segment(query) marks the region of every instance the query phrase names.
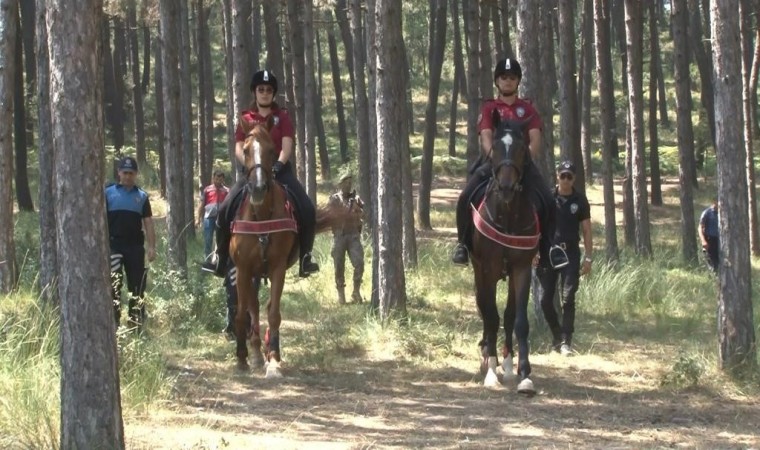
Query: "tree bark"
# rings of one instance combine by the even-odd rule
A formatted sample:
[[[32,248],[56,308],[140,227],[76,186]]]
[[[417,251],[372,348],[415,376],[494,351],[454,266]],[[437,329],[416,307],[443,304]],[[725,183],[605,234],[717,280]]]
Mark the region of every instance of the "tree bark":
[[[107,230],[104,191],[102,88],[101,68],[99,59],[101,39],[102,0],[80,1],[77,8],[72,8],[69,1],[47,0],[47,26],[50,63],[50,90],[53,143],[55,155],[55,179],[56,227],[60,274],[59,291],[61,302],[61,449],[107,448],[125,449],[120,396],[115,327],[110,291]]]
[[[716,149],[718,161],[718,185],[720,236],[719,292],[718,297],[719,367],[725,371],[738,372],[743,366],[753,372],[757,362],[757,350],[753,314],[750,254],[746,242],[749,231],[745,214],[748,208],[747,187],[745,172],[746,157],[741,123],[737,118],[742,117],[741,98],[741,63],[739,26],[737,13],[738,0],[711,0],[711,23],[714,70],[716,133]]]
[[[635,249],[638,254],[644,256],[650,256],[652,251],[649,227],[648,204],[645,154],[644,147],[643,98],[643,71],[642,67],[643,51],[643,14],[639,3],[635,0],[625,0],[627,53],[628,52],[629,117],[632,151],[633,199],[635,215]]]
[[[656,7],[655,2],[650,2],[648,7],[649,17],[650,47],[650,52],[648,114],[649,153],[649,157],[651,192],[651,201],[652,205],[660,206],[663,204],[660,171],[657,113],[658,95],[657,85],[660,71],[658,67],[659,42]],[[663,96],[659,101],[665,101]]]
[[[126,44],[124,36],[124,22],[118,17],[113,17],[113,51],[112,56],[114,88],[112,102],[112,135],[113,143],[117,155],[120,156],[125,143],[125,111],[124,107],[125,85],[124,81],[126,64],[124,62],[126,55]]]
[[[225,64],[226,86],[227,101],[226,102],[226,131],[228,155],[231,164],[232,178],[239,176],[238,164],[235,154],[235,138],[236,110],[237,112],[234,90],[234,75],[233,54],[232,21],[231,0],[222,0],[224,31],[224,41],[225,51],[224,58]],[[265,16],[268,9],[266,5],[270,5],[270,2],[265,2],[264,8]]]
[[[405,276],[402,255],[401,230],[402,226],[401,193],[402,178],[398,170],[403,152],[401,143],[398,138],[403,132],[403,124],[396,119],[403,117],[405,105],[405,92],[402,73],[394,68],[402,55],[401,0],[378,0],[375,11],[377,52],[377,94],[378,176],[383,182],[378,185],[378,216],[384,218],[379,225],[379,297],[380,315],[383,320],[387,319],[394,310],[402,313],[406,312]]]
[[[338,24],[346,57],[346,62],[348,67],[351,91],[353,98],[356,94],[355,89],[355,76],[356,72],[354,68],[355,62],[352,55],[354,54],[353,31],[353,24],[349,20],[348,14],[349,8],[346,3],[346,0],[336,0],[334,10],[337,23]]]
[[[185,200],[184,184],[182,179],[184,175],[184,156],[181,127],[182,123],[182,113],[180,87],[180,66],[181,26],[178,22],[180,18],[180,0],[160,0],[160,10],[162,54],[163,96],[165,153],[168,209],[166,219],[168,238],[168,262],[170,268],[180,273],[182,277],[186,277],[187,263],[185,221],[187,216],[184,210]]]
[[[132,99],[134,111],[133,120],[135,136],[135,144],[136,156],[139,164],[143,166],[147,160],[146,156],[144,124],[143,97],[140,68],[140,56],[138,44],[137,25],[137,0],[129,0],[127,4],[127,32],[129,44],[132,82]]]
[[[15,255],[14,232],[13,171],[13,131],[14,93],[16,89],[15,77],[16,51],[17,0],[0,0],[0,293],[5,294],[9,293],[15,288],[18,272]]]
[[[192,133],[192,84],[190,75],[193,69],[190,63],[190,52],[191,54],[188,2],[183,0],[180,4],[179,26],[180,30],[180,41],[179,66],[181,131],[182,169],[181,188],[184,193],[183,198],[184,227],[183,232],[191,237],[195,236],[194,218],[195,201],[196,197],[192,181],[194,177],[194,149]]]
[[[479,50],[478,2],[464,0],[462,5],[464,33],[466,39],[467,69],[468,88],[467,93],[467,148],[466,155],[468,168],[479,158],[480,152],[477,129],[478,116],[480,111],[481,96],[480,87],[481,89],[480,76]]]
[[[702,31],[702,20],[700,12],[699,0],[689,0],[690,22],[688,30],[690,33],[691,51],[696,61],[700,77],[701,84],[700,93],[701,102],[707,115],[707,124],[710,130],[711,142],[714,148],[716,143],[715,134],[715,100],[714,98],[712,57],[710,47],[703,43],[704,37]],[[703,167],[703,158],[697,158],[697,164],[700,169]],[[693,177],[696,182],[696,170]]]
[[[304,182],[308,194],[315,202],[317,195],[317,183],[316,179],[317,127],[316,109],[314,104],[317,94],[314,74],[315,70],[313,14],[313,0],[305,0],[300,4],[303,15],[303,23],[298,27],[302,29],[303,49],[303,71],[304,87],[303,91],[304,101],[303,106],[304,110],[304,132],[303,136],[304,150],[306,159],[304,160],[305,176]],[[329,161],[322,160],[322,179],[329,179]]]
[[[354,102],[354,107],[356,119],[357,147],[359,174],[359,190],[361,197],[368,202],[367,209],[371,212],[375,204],[371,181],[370,152],[374,150],[370,141],[369,105],[365,80],[366,57],[361,16],[361,0],[350,0],[351,10],[351,19],[350,17],[353,47],[352,59],[353,59],[355,89]],[[372,222],[372,228],[376,227]]]
[[[607,261],[612,262],[617,261],[619,257],[619,250],[617,241],[614,184],[613,176],[614,172],[613,162],[616,154],[614,150],[617,142],[615,118],[614,89],[611,49],[609,0],[594,0],[594,17],[595,21],[597,89],[599,93],[599,113],[602,155],[603,163],[603,190],[605,221],[605,254]]]
[[[594,63],[593,32],[593,0],[584,0],[583,5],[581,58],[579,83],[578,90],[579,94],[580,124],[580,142],[585,178],[585,182],[590,185],[594,185],[594,177],[592,163],[593,142],[591,124],[591,104],[592,67]]]
[[[204,0],[198,0],[198,58],[199,94],[198,119],[199,136],[198,145],[199,151],[198,160],[200,168],[201,184],[211,181],[214,162],[214,108],[215,104],[210,36],[208,23],[211,6],[206,6]]]
[[[298,0],[287,0],[290,49],[289,53],[292,58],[292,72],[291,70],[293,97],[295,112],[292,116],[295,120],[296,140],[295,154],[297,161],[297,175],[302,184],[307,185],[306,177],[307,153],[305,144],[306,132],[306,111],[305,80],[306,76],[305,63],[305,57],[304,32],[302,20],[302,2]]]
[[[689,70],[689,42],[688,29],[689,25],[687,0],[673,0],[671,6],[671,20],[673,36],[673,42],[674,76],[676,100],[676,115],[679,161],[679,177],[681,212],[681,235],[682,255],[685,262],[693,262],[697,261],[697,235],[694,221],[693,190],[693,185],[691,177],[695,166],[694,153],[694,135],[691,115],[692,111],[691,80]]]
[[[576,173],[574,187],[580,192],[585,193],[585,174],[583,168],[583,158],[580,147],[579,124],[577,111],[578,107],[576,75],[575,40],[576,34],[574,22],[574,16],[575,12],[574,3],[569,0],[559,0],[558,7],[559,25],[558,29],[559,41],[559,55],[560,73],[559,77],[560,123],[560,144],[561,160],[574,160],[576,167]]]
[[[489,30],[491,9],[490,4],[492,0],[485,0],[480,2],[479,15],[477,21],[480,30],[478,34],[479,42],[479,63],[480,65],[479,78],[481,85],[480,90],[483,95],[490,97],[489,93],[493,93],[494,89],[493,69],[494,65],[492,58],[492,48],[490,35],[488,31]]]
[[[555,166],[554,149],[555,145],[554,132],[554,113],[555,109],[553,103],[558,84],[555,62],[554,32],[556,20],[556,0],[542,2],[539,13],[539,32],[541,37],[539,45],[539,69],[533,73],[540,73],[537,87],[531,88],[536,90],[532,95],[539,95],[533,98],[543,122],[542,145],[542,154],[536,163],[545,179],[554,180]],[[542,313],[537,316],[542,317]]]
[[[50,73],[46,16],[46,8],[47,0],[37,0],[36,11],[36,56],[38,124],[39,166],[39,192],[38,196],[39,208],[40,243],[40,271],[38,281],[38,288],[41,298],[49,303],[59,304],[59,299],[57,293],[57,250],[55,204],[53,186],[54,158],[49,88],[50,80]]]
[[[467,93],[464,73],[464,69],[461,40],[461,35],[459,25],[459,13],[458,0],[450,0],[451,12],[454,33],[453,40],[454,78],[450,107],[448,152],[449,156],[454,157],[457,155],[456,148],[456,143],[458,120],[458,105],[460,93]],[[461,88],[464,84],[464,89]]]
[[[433,16],[434,20],[430,25],[434,31],[430,44],[429,54],[432,58],[429,63],[430,69],[430,77],[428,85],[428,97],[425,115],[425,122],[417,208],[420,228],[428,230],[432,229],[430,218],[430,197],[432,185],[433,169],[433,159],[435,151],[435,139],[437,132],[437,110],[446,35],[446,0],[435,0],[435,12]]]
[[[154,78],[154,94],[156,105],[155,117],[156,117],[157,150],[159,158],[159,171],[160,191],[163,198],[167,198],[166,161],[166,156],[164,136],[165,128],[165,118],[163,88],[163,52],[158,38],[154,42],[155,48],[154,53],[155,57]],[[159,28],[159,37],[161,32]]]
[[[27,163],[28,159],[27,132],[27,118],[25,100],[24,72],[22,54],[23,48],[20,16],[17,12],[15,19],[16,23],[15,39],[15,61],[13,65],[15,72],[14,81],[15,85],[13,105],[14,111],[13,120],[14,124],[15,158],[15,188],[17,201],[19,209],[23,211],[35,211],[29,186]]]
[[[338,134],[341,162],[346,165],[350,160],[348,149],[348,134],[345,115],[345,109],[343,97],[343,88],[341,78],[340,62],[338,58],[337,44],[334,32],[334,28],[331,21],[332,16],[330,12],[326,10],[325,17],[328,23],[327,27],[328,45],[333,86],[335,94],[336,111],[338,122]],[[352,59],[350,54],[346,54],[348,60]]]
[[[252,0],[252,10],[250,19],[251,37],[251,50],[250,57],[252,65],[251,66],[253,73],[260,70],[260,55],[262,47],[261,23],[261,0]]]

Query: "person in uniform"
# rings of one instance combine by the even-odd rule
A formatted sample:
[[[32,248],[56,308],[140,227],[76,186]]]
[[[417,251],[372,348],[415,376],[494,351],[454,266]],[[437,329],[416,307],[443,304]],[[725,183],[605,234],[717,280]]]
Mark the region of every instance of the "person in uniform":
[[[353,289],[351,297],[353,302],[361,303],[362,299],[360,290],[364,271],[364,254],[361,239],[361,235],[364,203],[352,188],[352,176],[349,172],[340,177],[339,186],[339,191],[330,196],[328,206],[345,208],[349,212],[348,219],[340,226],[333,227],[333,240],[332,255],[334,262],[336,287],[338,294],[338,300],[340,304],[345,304],[345,258],[347,253],[354,269],[353,276]]]

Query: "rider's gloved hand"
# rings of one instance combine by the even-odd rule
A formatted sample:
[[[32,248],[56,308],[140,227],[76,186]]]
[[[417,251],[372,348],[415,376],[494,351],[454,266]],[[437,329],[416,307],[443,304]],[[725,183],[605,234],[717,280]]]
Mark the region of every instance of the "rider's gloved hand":
[[[284,167],[284,163],[280,160],[276,160],[272,166],[272,171],[274,176],[277,177],[278,173],[281,172]]]

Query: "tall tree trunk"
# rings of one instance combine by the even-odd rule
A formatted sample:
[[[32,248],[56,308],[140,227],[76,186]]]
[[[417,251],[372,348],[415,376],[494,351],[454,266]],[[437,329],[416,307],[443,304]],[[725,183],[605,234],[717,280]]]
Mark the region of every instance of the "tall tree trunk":
[[[689,23],[687,5],[687,0],[673,0],[671,6],[671,19],[673,38],[674,77],[676,94],[676,114],[679,160],[679,194],[681,206],[681,236],[682,254],[684,261],[693,262],[697,261],[697,238],[694,220],[693,191],[693,185],[691,177],[695,164],[694,155],[694,137],[692,121],[692,109],[691,80],[689,70],[689,40],[688,31]]]
[[[38,286],[41,298],[49,303],[59,304],[57,292],[57,251],[55,203],[53,187],[54,157],[50,103],[50,73],[46,16],[46,4],[48,0],[36,0],[36,52],[38,135],[39,195],[38,193],[39,211],[40,243],[40,264]]]
[[[224,56],[225,64],[226,86],[227,99],[226,104],[226,132],[228,156],[231,163],[232,178],[239,176],[238,164],[235,154],[235,148],[236,144],[234,135],[235,133],[236,113],[237,109],[236,104],[234,81],[233,45],[233,41],[231,0],[223,0],[222,5],[223,9],[224,39],[225,52]],[[267,9],[267,5],[271,2],[265,2],[264,11],[266,15]]]
[[[744,119],[743,123],[744,139],[746,155],[746,171],[748,191],[749,240],[752,254],[760,257],[760,236],[758,232],[758,214],[757,214],[753,141],[753,119],[751,91],[751,70],[754,50],[752,40],[754,32],[752,28],[752,16],[759,12],[750,4],[750,0],[740,0],[741,56],[743,108]]]
[[[541,43],[535,37],[536,30],[540,30],[540,10],[536,8],[534,2],[527,0],[517,0],[517,31],[518,38],[517,47],[518,59],[521,63],[523,74],[519,89],[520,97],[529,98],[538,105],[542,105],[541,86],[541,75],[542,71],[541,62]],[[545,164],[546,155],[542,155],[536,162],[540,167]],[[542,115],[542,119],[545,124],[550,119]],[[540,115],[546,112],[539,110]]]
[[[292,86],[295,111],[296,148],[294,153],[297,160],[297,175],[302,184],[307,185],[306,165],[308,164],[305,137],[306,139],[306,115],[307,109],[305,105],[306,100],[305,89],[305,54],[303,20],[302,16],[303,12],[301,0],[287,0],[290,50],[289,54],[292,58],[292,71],[289,72],[292,78]]]
[[[198,106],[198,159],[201,184],[208,183],[212,176],[214,160],[214,108],[215,104],[214,93],[211,47],[208,21],[212,6],[206,6],[204,0],[197,0],[198,36],[198,95],[199,99]]]
[[[373,149],[379,149],[376,107],[377,107],[377,53],[375,45],[376,39],[376,15],[372,12],[376,11],[376,0],[366,0],[367,10],[368,12],[365,19],[367,40],[363,42],[365,55],[367,59],[368,101],[370,106],[368,110],[369,126],[369,146]],[[373,237],[373,274],[372,278],[373,288],[370,306],[374,311],[380,311],[380,249],[379,224],[372,229]],[[379,158],[376,151],[368,155],[370,167],[370,180],[371,186],[379,186],[380,182],[379,173]],[[379,192],[375,191],[371,211],[371,223],[376,224],[381,223],[378,203]]]
[[[478,140],[477,125],[481,99],[481,85],[478,81],[481,75],[479,56],[480,52],[479,45],[480,41],[478,19],[479,15],[478,2],[463,0],[462,8],[464,29],[464,34],[466,38],[467,70],[468,87],[467,94],[467,167],[471,166],[479,157],[481,151]]]
[[[378,185],[378,215],[383,218],[379,226],[379,298],[380,314],[383,319],[387,319],[394,310],[402,313],[406,312],[405,276],[402,255],[401,229],[402,225],[401,194],[401,175],[398,170],[403,151],[398,137],[402,135],[404,126],[396,119],[403,116],[405,104],[405,92],[402,74],[393,68],[402,56],[401,0],[377,0],[375,18],[377,25],[377,94],[378,176],[383,182]]]
[[[758,87],[758,81],[760,73],[760,26],[758,26],[756,31],[754,52],[753,61],[750,78],[750,89],[751,95],[753,136],[760,135],[760,124],[758,121],[758,114],[757,110],[758,100],[758,95],[757,91]]]
[[[555,63],[554,32],[556,20],[556,0],[541,2],[539,14],[539,32],[541,37],[539,45],[539,58],[540,62],[537,66],[534,73],[540,73],[538,83],[535,87],[529,88],[535,91],[531,94],[539,97],[532,97],[537,106],[543,123],[542,154],[536,162],[543,176],[548,180],[553,180],[555,169],[554,149],[555,145],[554,132],[554,113],[555,109],[553,104],[558,85],[557,74]],[[537,316],[543,317],[542,313]]]
[[[112,107],[112,136],[113,142],[117,155],[121,156],[121,151],[125,143],[125,111],[124,107],[125,85],[124,81],[125,73],[125,65],[123,62],[126,56],[126,44],[124,36],[124,22],[118,17],[114,17],[113,22],[113,51],[112,55],[113,71],[114,92]]]
[[[609,0],[594,0],[594,21],[595,19],[597,89],[599,93],[599,113],[602,155],[603,163],[603,190],[605,221],[605,254],[608,262],[618,261],[619,253],[616,228],[614,182],[613,177],[615,152],[613,149],[617,142],[615,118],[614,88],[611,52],[610,19]]]
[[[741,123],[737,118],[742,117],[741,100],[741,64],[739,26],[737,14],[737,0],[711,0],[711,22],[714,68],[716,124],[716,149],[718,161],[718,185],[720,233],[720,251],[718,328],[719,336],[719,368],[736,373],[743,367],[753,371],[757,362],[757,352],[752,300],[750,254],[746,242],[749,232],[745,214],[748,208],[747,189],[745,171],[746,158]]]
[[[346,165],[350,160],[348,150],[348,133],[346,123],[344,102],[343,99],[343,88],[341,78],[340,62],[338,58],[337,44],[331,20],[332,16],[330,12],[326,10],[325,15],[325,19],[328,24],[327,27],[328,45],[333,86],[335,94],[336,111],[338,122],[338,134],[341,162]],[[346,54],[347,59],[352,59],[350,54]]]
[[[355,87],[355,76],[356,72],[354,68],[355,61],[352,56],[354,54],[353,29],[353,18],[349,22],[348,14],[349,8],[345,0],[335,0],[335,14],[337,23],[340,31],[346,57],[346,62],[348,67],[352,97],[356,96]]]
[[[499,4],[501,27],[501,33],[503,34],[503,38],[501,52],[501,56],[497,60],[507,57],[514,58],[514,52],[510,37],[510,15],[509,0],[499,0]]]
[[[456,143],[458,120],[458,108],[459,96],[462,92],[466,94],[466,84],[464,74],[464,69],[460,30],[459,25],[459,4],[458,0],[450,0],[451,11],[454,33],[453,40],[454,78],[454,84],[451,98],[449,124],[449,133],[448,154],[452,157],[456,157]],[[463,83],[465,88],[462,88]]]
[[[156,111],[155,115],[156,119],[157,150],[159,158],[159,171],[160,191],[163,198],[167,198],[166,159],[165,142],[164,138],[165,126],[165,116],[163,90],[163,58],[162,45],[157,38],[154,42],[155,48],[154,52],[155,56],[154,79],[154,94],[156,105]],[[161,32],[159,28],[159,37]]]
[[[145,136],[144,127],[143,94],[141,81],[140,64],[140,55],[138,46],[137,23],[137,0],[129,0],[127,7],[127,30],[130,52],[130,58],[132,81],[132,97],[134,112],[134,117],[135,147],[138,163],[143,166],[146,161]]]
[[[266,64],[267,68],[280,75],[285,79],[286,70],[285,70],[282,46],[282,38],[281,31],[279,26],[280,2],[262,1],[263,13],[263,22],[265,25],[265,34],[267,54]]]
[[[19,1],[19,10],[21,23],[20,28],[22,35],[23,44],[24,62],[23,70],[25,75],[25,109],[29,110],[33,107],[36,94],[35,90],[37,81],[35,38],[35,22],[36,8],[35,1],[26,0],[28,1]],[[26,114],[26,120],[25,129],[27,143],[29,147],[34,147],[34,119],[31,114]]]
[[[100,61],[92,55],[100,55],[102,8],[102,0],[80,1],[75,9],[67,0],[49,0],[47,6],[48,41],[50,61],[50,92],[52,125],[56,172],[55,183],[56,222],[59,263],[59,294],[61,301],[61,449],[107,448],[125,449],[118,373],[116,338],[112,304],[110,300],[110,281],[108,265],[96,263],[108,260],[108,243],[104,191],[104,145]]]
[[[181,26],[178,22],[180,18],[180,0],[160,0],[163,91],[165,152],[168,210],[166,219],[168,235],[168,261],[170,269],[178,271],[185,279],[187,264],[185,221],[187,216],[184,210],[185,200],[185,193],[183,179],[184,156],[182,137],[182,112],[180,88],[180,66]]]
[[[15,190],[19,209],[23,211],[34,211],[34,207],[29,186],[27,162],[28,161],[26,108],[24,94],[25,90],[22,53],[23,49],[22,42],[23,38],[21,28],[20,16],[16,13],[15,40],[15,60],[13,66],[15,71],[14,82],[14,96],[13,105],[14,111],[13,120],[14,124],[15,158]]]
[[[184,227],[183,231],[193,237],[195,236],[194,217],[194,202],[196,197],[192,181],[194,177],[194,150],[192,132],[192,84],[190,75],[193,69],[190,63],[190,32],[188,2],[183,0],[180,4],[180,44],[179,65],[180,97],[181,133],[181,147],[183,155],[182,164],[182,186],[184,206]]]
[[[252,65],[252,72],[254,73],[260,70],[260,55],[262,47],[261,23],[261,0],[252,0],[252,11],[250,20],[251,36],[251,50],[250,57]]]
[[[323,179],[328,181],[332,178],[328,152],[327,147],[327,139],[322,115],[324,90],[323,87],[323,68],[322,64],[323,60],[321,33],[317,32],[315,41],[316,45],[316,101],[313,103],[314,107],[314,113],[316,120],[317,146],[322,172]]]
[[[402,199],[402,254],[405,269],[410,270],[416,269],[418,264],[415,219],[415,207],[410,142],[409,138],[412,120],[402,121],[401,132],[398,138],[402,149],[401,164],[402,185],[401,183]],[[403,109],[407,111],[412,111],[411,103],[411,75],[409,70],[403,71],[404,97],[405,105]],[[409,61],[406,43],[402,40],[401,49],[405,61]]]
[[[304,82],[303,94],[304,98],[304,131],[303,138],[305,157],[304,163],[305,173],[304,184],[311,199],[316,202],[317,192],[316,171],[317,167],[316,160],[317,127],[316,110],[314,104],[316,97],[316,87],[314,75],[315,68],[314,47],[313,8],[313,0],[306,0],[301,3],[301,10],[303,14],[303,23],[298,27],[302,29],[303,49],[303,69],[302,74]],[[325,169],[329,175],[329,161],[323,160],[322,175],[325,180]],[[327,167],[323,166],[325,162]]]
[[[635,235],[636,251],[639,255],[648,256],[652,255],[647,199],[647,187],[644,142],[643,101],[643,71],[642,67],[643,51],[643,14],[639,4],[636,0],[625,0],[627,50],[628,54],[629,116],[632,150],[633,199],[635,214]]]
[[[353,49],[352,59],[353,59],[355,89],[354,102],[354,109],[356,118],[357,148],[359,175],[359,190],[361,197],[368,202],[368,210],[372,211],[376,204],[374,200],[374,192],[371,181],[370,153],[375,151],[370,141],[369,105],[365,80],[366,56],[363,35],[360,0],[350,0],[351,10],[351,26]],[[376,229],[376,222],[370,221],[371,228]]]
[[[13,171],[13,146],[12,137],[13,133],[14,93],[17,87],[15,80],[16,48],[17,0],[0,0],[0,294],[6,294],[15,288],[18,272],[15,255],[14,232]]]
[[[492,70],[494,66],[492,59],[492,51],[491,40],[489,30],[491,8],[489,4],[491,0],[487,0],[480,3],[478,21],[480,30],[478,36],[480,42],[479,47],[479,63],[480,65],[479,78],[481,85],[480,89],[484,96],[490,97],[494,90],[494,83]]]
[[[699,0],[689,0],[690,22],[689,30],[690,34],[691,50],[697,64],[701,82],[700,95],[701,102],[707,115],[707,120],[713,147],[715,146],[715,108],[714,104],[713,73],[711,49],[703,43],[704,38],[703,34],[702,17],[700,11]],[[702,167],[703,161],[697,160],[700,170]]]
[[[583,168],[583,159],[580,147],[579,124],[577,111],[578,107],[576,76],[575,40],[576,34],[574,22],[575,4],[569,0],[559,0],[558,7],[559,25],[558,29],[559,41],[559,53],[560,73],[559,77],[560,105],[560,150],[562,159],[575,161],[576,167],[576,174],[574,186],[576,190],[585,193],[585,174]]]
[[[150,82],[151,64],[151,46],[153,45],[151,41],[151,27],[149,26],[148,19],[149,10],[148,0],[142,0],[141,13],[141,17],[140,21],[142,28],[143,50],[143,62],[141,84],[141,92],[144,94],[148,92]]]
[[[657,97],[658,93],[657,88],[659,69],[657,64],[659,51],[659,45],[656,6],[654,2],[650,2],[648,7],[649,17],[650,47],[650,59],[648,113],[649,153],[649,157],[651,192],[651,201],[652,205],[661,206],[663,203],[660,172],[659,149],[657,123],[657,105],[658,101]],[[663,96],[659,101],[665,101]]]
[[[582,31],[581,59],[578,92],[579,92],[580,124],[581,133],[580,138],[581,153],[583,156],[583,163],[586,183],[590,185],[594,185],[594,177],[592,163],[592,156],[593,148],[591,124],[591,86],[593,82],[592,75],[592,67],[594,63],[593,32],[593,0],[584,0],[583,6]]]
[[[435,139],[437,132],[437,110],[446,35],[446,0],[434,0],[435,6],[433,21],[429,26],[434,30],[430,44],[429,54],[430,58],[430,77],[428,86],[428,97],[425,115],[425,122],[417,208],[420,227],[424,229],[432,229],[430,218],[430,197],[432,185],[433,169],[433,160],[435,149]]]

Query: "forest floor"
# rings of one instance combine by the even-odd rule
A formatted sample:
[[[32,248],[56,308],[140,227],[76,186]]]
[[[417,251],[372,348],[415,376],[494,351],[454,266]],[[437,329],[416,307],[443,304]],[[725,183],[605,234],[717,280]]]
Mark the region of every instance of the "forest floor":
[[[760,399],[723,388],[716,379],[689,389],[663,388],[660,383],[679,353],[679,343],[652,340],[645,332],[637,339],[600,334],[587,339],[570,358],[539,348],[530,355],[537,394],[530,398],[517,394],[514,381],[496,389],[483,388],[476,350],[422,366],[412,360],[394,360],[338,355],[340,363],[327,371],[300,370],[296,361],[285,360],[284,379],[266,380],[261,369],[240,373],[233,361],[234,344],[220,334],[217,344],[200,356],[167,354],[171,375],[177,379],[171,400],[154,406],[141,416],[124,418],[129,449],[276,449],[453,448],[743,448],[760,448]],[[458,191],[441,187],[433,192],[434,202],[452,203]],[[448,229],[437,237],[452,239]],[[283,328],[300,326],[284,321]],[[595,213],[603,215],[602,208],[597,207]]]

